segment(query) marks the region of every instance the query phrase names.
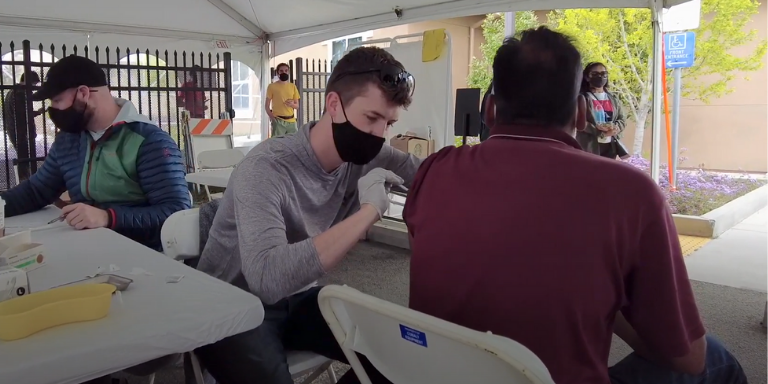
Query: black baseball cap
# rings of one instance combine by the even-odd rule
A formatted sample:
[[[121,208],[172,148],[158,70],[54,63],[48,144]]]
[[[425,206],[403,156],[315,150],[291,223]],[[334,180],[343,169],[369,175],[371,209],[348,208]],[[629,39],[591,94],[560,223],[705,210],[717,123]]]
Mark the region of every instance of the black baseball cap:
[[[35,101],[40,101],[53,98],[65,90],[82,86],[93,87],[102,87],[108,85],[106,75],[104,71],[98,64],[91,60],[81,56],[71,55],[57,61],[49,70],[46,74],[45,79],[40,90],[34,93],[31,98]]]

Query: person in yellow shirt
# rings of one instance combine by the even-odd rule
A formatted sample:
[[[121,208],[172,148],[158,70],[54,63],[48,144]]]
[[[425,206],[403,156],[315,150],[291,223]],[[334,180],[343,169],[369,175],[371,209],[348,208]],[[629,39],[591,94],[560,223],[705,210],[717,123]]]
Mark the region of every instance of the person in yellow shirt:
[[[267,95],[265,105],[266,112],[270,119],[272,131],[271,137],[281,136],[297,132],[297,125],[295,116],[295,112],[299,107],[299,102],[300,96],[297,88],[293,83],[289,82],[289,75],[290,67],[284,63],[280,63],[276,70],[279,80],[269,85],[267,91]]]

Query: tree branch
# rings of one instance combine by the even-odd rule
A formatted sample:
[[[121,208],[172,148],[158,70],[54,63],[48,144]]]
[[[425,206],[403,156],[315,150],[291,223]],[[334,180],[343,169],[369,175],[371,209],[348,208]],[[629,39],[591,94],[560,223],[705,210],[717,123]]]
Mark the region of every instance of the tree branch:
[[[629,87],[625,80],[621,76],[617,79],[625,91],[622,93],[631,105],[634,114],[635,110],[636,112],[636,107],[638,102],[634,94]],[[609,56],[607,61],[611,67],[616,68],[617,66]]]
[[[620,31],[624,48],[628,57],[628,61],[634,75],[641,86],[644,86],[645,84],[639,75],[634,63],[634,55],[632,54],[628,44],[627,35],[624,23],[624,19],[622,11],[618,11],[619,19]]]

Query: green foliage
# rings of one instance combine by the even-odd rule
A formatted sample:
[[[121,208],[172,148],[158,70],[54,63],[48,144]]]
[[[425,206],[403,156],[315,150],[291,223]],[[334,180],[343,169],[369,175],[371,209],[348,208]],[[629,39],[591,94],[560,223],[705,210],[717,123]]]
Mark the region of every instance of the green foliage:
[[[608,68],[613,92],[621,97],[629,106],[629,111],[636,112],[643,102],[649,106],[652,77],[652,65],[653,41],[651,19],[651,11],[646,9],[578,9],[576,10],[559,10],[549,13],[549,22],[552,28],[572,37],[581,53],[585,65],[590,62],[604,62]]]
[[[469,146],[475,145],[480,143],[479,137],[467,137],[467,145],[471,145]],[[455,136],[454,145],[454,146],[459,147],[463,145],[463,137],[461,136]]]
[[[504,39],[505,21],[504,14],[500,13],[488,14],[482,25],[485,42],[480,45],[480,50],[482,54],[481,58],[473,57],[471,61],[469,75],[467,81],[469,88],[479,88],[484,91],[489,87],[492,77],[492,65],[496,52],[501,45]],[[516,34],[522,31],[539,26],[540,23],[533,11],[515,12],[515,30]]]

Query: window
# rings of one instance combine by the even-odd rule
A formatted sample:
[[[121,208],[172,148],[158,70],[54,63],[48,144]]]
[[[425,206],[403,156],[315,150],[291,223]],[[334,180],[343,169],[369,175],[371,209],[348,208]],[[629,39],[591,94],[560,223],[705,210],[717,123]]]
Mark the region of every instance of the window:
[[[260,116],[260,108],[258,108],[260,97],[260,82],[254,71],[248,65],[232,59],[231,64],[232,105],[235,112],[235,119],[258,119]],[[225,62],[220,62],[212,67],[215,68],[222,68]]]
[[[250,67],[243,63],[233,60],[231,64],[232,72],[232,100],[235,111],[237,117],[243,117],[245,118],[252,117],[254,108],[254,84],[255,73]],[[257,88],[255,91],[258,93]]]
[[[331,70],[335,65],[345,54],[350,46],[372,38],[372,31],[369,31],[359,34],[347,36],[326,43],[329,48],[329,58],[331,65]]]
[[[362,41],[362,37],[356,37],[354,38],[337,40],[332,43],[332,51],[331,66],[333,67],[343,56],[350,44],[358,43]]]

